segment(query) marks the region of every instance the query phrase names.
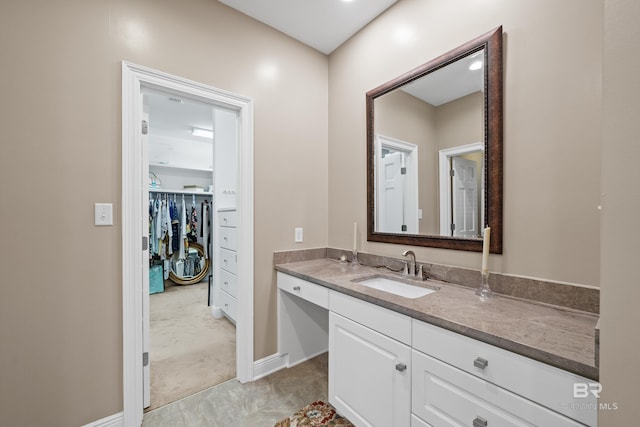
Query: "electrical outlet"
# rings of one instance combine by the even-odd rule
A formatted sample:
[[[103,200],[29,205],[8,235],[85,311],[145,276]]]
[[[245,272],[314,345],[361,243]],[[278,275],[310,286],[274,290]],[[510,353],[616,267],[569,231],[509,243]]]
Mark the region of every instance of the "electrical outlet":
[[[113,225],[113,208],[111,203],[95,203],[94,211],[95,219],[95,226],[109,226]]]
[[[303,242],[303,228],[295,228],[295,241],[296,243],[300,243]]]

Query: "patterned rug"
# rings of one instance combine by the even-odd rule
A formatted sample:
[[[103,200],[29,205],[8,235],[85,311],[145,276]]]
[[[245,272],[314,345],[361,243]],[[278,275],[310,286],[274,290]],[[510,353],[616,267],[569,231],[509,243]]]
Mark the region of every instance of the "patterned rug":
[[[336,426],[347,427],[355,427],[349,421],[337,414],[334,408],[330,405],[322,401],[317,401],[308,405],[289,417],[275,424],[275,427],[332,427]]]

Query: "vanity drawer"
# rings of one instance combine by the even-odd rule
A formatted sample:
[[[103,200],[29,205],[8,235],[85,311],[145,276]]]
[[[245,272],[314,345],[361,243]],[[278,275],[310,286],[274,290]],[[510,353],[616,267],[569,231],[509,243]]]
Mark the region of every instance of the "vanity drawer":
[[[237,228],[221,227],[217,230],[219,230],[219,246],[222,248],[228,249],[233,251],[237,251]]]
[[[235,210],[226,210],[222,211],[218,211],[218,220],[219,220],[218,224],[222,227],[236,227],[237,223],[237,216]]]
[[[277,275],[277,280],[278,288],[308,301],[326,309],[329,307],[329,289],[293,276],[278,272]]]
[[[226,292],[233,297],[237,297],[237,276],[221,268],[217,271],[219,271],[219,279],[220,289]]]
[[[411,345],[411,318],[402,314],[336,291],[331,291],[329,301],[330,310],[388,336],[405,344]]]
[[[574,383],[593,383],[593,381],[477,340],[413,319],[413,348],[456,367],[474,376],[490,382],[590,426],[597,425],[597,400],[591,395],[586,398],[573,398]]]
[[[412,412],[428,423],[435,426],[470,426],[505,427],[532,426],[577,427],[581,424],[544,407],[429,356],[413,350],[412,355],[413,376],[412,381]]]
[[[220,291],[220,306],[223,311],[231,320],[235,321],[237,312],[237,300],[233,297],[224,291]]]
[[[226,249],[219,249],[220,257],[220,267],[225,270],[236,275],[237,271],[237,256],[236,252],[230,251]]]

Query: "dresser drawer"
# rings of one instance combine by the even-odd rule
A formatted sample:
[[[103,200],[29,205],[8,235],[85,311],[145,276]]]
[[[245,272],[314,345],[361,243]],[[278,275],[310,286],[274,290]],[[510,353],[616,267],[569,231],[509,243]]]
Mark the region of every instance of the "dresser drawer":
[[[223,311],[230,319],[235,321],[236,317],[237,309],[237,301],[235,297],[233,297],[224,291],[220,291],[220,306]]]
[[[411,416],[411,427],[433,427],[424,421],[413,414]]]
[[[573,397],[574,383],[588,383],[595,382],[579,376],[516,354],[511,352],[414,319],[413,324],[413,348],[464,371],[474,376],[492,383],[590,426],[597,425],[597,400],[592,396],[577,399]]]
[[[225,270],[233,274],[237,274],[237,253],[226,249],[219,249],[220,257],[220,267]]]
[[[218,232],[219,230],[219,246],[222,248],[228,249],[233,251],[237,251],[237,228],[219,227]]]
[[[577,427],[581,424],[513,393],[429,356],[413,350],[412,355],[413,374],[412,379],[412,413],[433,426],[466,426],[509,427],[530,426]]]
[[[283,273],[277,272],[277,280],[278,288],[282,290],[297,296],[310,302],[326,309],[329,307],[329,289],[313,283]]]
[[[235,210],[222,210],[218,212],[218,225],[222,227],[237,227],[237,216]]]
[[[379,332],[405,344],[411,345],[411,318],[402,314],[336,291],[331,291],[330,296],[330,310]]]
[[[220,289],[228,293],[230,296],[237,297],[237,276],[221,268],[217,271],[219,271],[219,281]]]

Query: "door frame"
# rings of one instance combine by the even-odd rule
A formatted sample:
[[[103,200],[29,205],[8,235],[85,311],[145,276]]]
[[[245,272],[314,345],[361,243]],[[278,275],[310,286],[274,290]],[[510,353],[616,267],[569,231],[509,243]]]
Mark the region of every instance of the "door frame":
[[[439,151],[439,180],[440,236],[449,236],[451,232],[452,204],[450,164],[450,158],[457,156],[479,152],[484,152],[484,144],[481,142],[469,144],[440,150]],[[480,173],[482,186],[480,193],[481,201],[481,206],[484,206],[484,164]],[[484,224],[484,209],[480,209],[481,220],[481,224]]]
[[[375,134],[375,169],[377,178],[375,184],[375,189],[374,194],[376,206],[376,223],[380,224],[379,216],[382,211],[380,207],[380,197],[379,193],[381,189],[380,184],[382,178],[382,174],[380,170],[380,159],[382,159],[382,152],[383,148],[389,148],[398,151],[404,152],[407,156],[407,161],[409,165],[409,173],[407,177],[408,182],[407,189],[409,205],[407,209],[413,212],[411,219],[414,223],[417,235],[420,225],[420,221],[418,213],[419,205],[419,190],[418,161],[418,145],[393,138],[380,134]]]
[[[254,362],[253,358],[254,338],[253,312],[254,288],[254,248],[253,163],[254,129],[253,102],[251,98],[226,91],[146,67],[123,61],[122,68],[122,275],[123,310],[123,409],[125,426],[140,426],[143,416],[143,363],[142,304],[143,292],[142,279],[143,259],[142,252],[143,230],[141,218],[145,213],[141,203],[148,177],[144,176],[143,153],[140,144],[142,113],[142,86],[151,86],[184,93],[212,104],[238,112],[238,187],[237,212],[239,224],[238,231],[238,300],[236,326],[236,356],[237,378],[240,382],[252,381],[254,377]]]

